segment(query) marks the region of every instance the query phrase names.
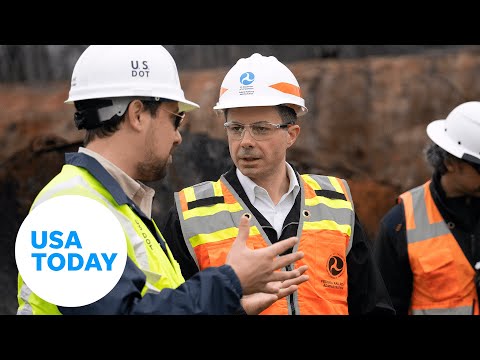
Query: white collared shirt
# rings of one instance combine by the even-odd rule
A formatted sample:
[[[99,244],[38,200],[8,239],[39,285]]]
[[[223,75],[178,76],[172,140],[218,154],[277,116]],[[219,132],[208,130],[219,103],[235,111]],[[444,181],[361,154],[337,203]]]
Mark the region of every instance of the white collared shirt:
[[[250,202],[268,221],[276,231],[279,239],[281,234],[284,221],[294,204],[296,196],[300,190],[300,187],[296,176],[291,166],[286,162],[287,170],[287,174],[290,181],[289,187],[286,193],[281,198],[277,205],[274,204],[266,190],[262,187],[257,185],[249,178],[242,174],[237,167],[236,171],[237,176]]]

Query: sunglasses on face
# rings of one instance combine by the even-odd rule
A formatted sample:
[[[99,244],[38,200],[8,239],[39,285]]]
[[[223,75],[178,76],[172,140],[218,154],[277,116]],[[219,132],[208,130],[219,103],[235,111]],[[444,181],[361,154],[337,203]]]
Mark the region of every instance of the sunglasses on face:
[[[185,112],[175,113],[167,110],[163,108],[159,108],[170,114],[175,116],[174,125],[176,131],[181,125],[184,119],[186,114]]]

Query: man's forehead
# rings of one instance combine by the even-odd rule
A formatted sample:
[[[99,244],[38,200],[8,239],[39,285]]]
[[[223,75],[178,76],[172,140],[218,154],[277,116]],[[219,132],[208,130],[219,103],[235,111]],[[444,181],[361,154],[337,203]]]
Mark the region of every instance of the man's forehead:
[[[281,120],[280,116],[278,112],[275,107],[271,106],[267,106],[263,107],[254,107],[232,108],[227,112],[227,120],[230,121],[238,120],[243,122],[245,121],[252,122],[267,121],[271,122],[277,120]]]

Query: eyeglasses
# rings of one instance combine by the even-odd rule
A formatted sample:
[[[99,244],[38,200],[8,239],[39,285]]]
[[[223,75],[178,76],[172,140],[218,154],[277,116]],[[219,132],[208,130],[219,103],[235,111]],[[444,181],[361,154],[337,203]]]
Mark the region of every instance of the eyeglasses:
[[[224,123],[227,133],[230,138],[234,140],[240,140],[243,138],[246,128],[248,128],[251,135],[255,140],[259,141],[266,140],[272,137],[277,129],[283,129],[288,127],[291,123],[285,124],[276,124],[268,122],[263,121],[247,125],[235,122],[228,122]]]
[[[179,113],[175,113],[167,110],[163,108],[159,108],[175,116],[174,126],[176,131],[181,125],[182,124],[186,114],[184,111]]]

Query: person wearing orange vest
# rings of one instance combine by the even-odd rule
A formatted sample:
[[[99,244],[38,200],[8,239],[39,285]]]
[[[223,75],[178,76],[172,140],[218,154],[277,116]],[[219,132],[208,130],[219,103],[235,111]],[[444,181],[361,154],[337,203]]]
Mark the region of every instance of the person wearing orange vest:
[[[216,181],[208,181],[185,188],[175,194],[176,205],[171,209],[161,230],[187,279],[201,270],[222,265],[235,237],[235,230],[241,214],[249,212],[251,219],[249,246],[253,249],[265,248],[292,235],[301,240],[289,252],[304,252],[304,258],[286,267],[284,272],[308,266],[309,280],[299,285],[298,290],[260,312],[266,315],[297,315],[394,313],[388,294],[373,257],[369,242],[355,213],[351,194],[347,182],[337,177],[312,174],[300,174],[286,160],[287,149],[295,143],[300,132],[297,118],[307,112],[297,79],[287,67],[272,56],[263,56],[257,53],[239,60],[226,74],[221,86],[219,100],[215,107],[224,117],[230,152],[234,166]],[[244,306],[246,313],[252,313],[248,307]]]
[[[479,315],[478,303],[480,258],[480,102],[472,101],[461,104],[452,110],[446,119],[432,121],[425,130],[432,141],[427,147],[425,153],[427,162],[434,169],[431,178],[423,184],[400,195],[395,206],[382,218],[374,252],[397,313],[404,315],[436,315]]]
[[[77,128],[86,130],[84,144],[76,153],[67,153],[63,169],[38,193],[32,208],[51,198],[64,195],[77,195],[92,199],[105,206],[120,221],[128,250],[126,266],[118,282],[111,291],[99,300],[84,306],[57,306],[36,294],[19,273],[18,280],[18,315],[54,314],[75,315],[227,315],[243,311],[242,305],[248,308],[265,306],[295,290],[298,284],[308,279],[303,273],[308,267],[300,268],[291,273],[276,271],[302,258],[302,253],[281,255],[299,240],[294,238],[288,239],[271,248],[254,250],[247,248],[249,221],[242,213],[235,232],[234,243],[225,264],[202,271],[185,281],[178,264],[152,217],[152,205],[154,190],[143,183],[163,179],[176,148],[183,141],[179,129],[187,112],[200,107],[184,97],[175,61],[167,49],[160,45],[90,45],[77,61],[73,71],[69,97],[66,102],[74,105],[76,111],[74,117]],[[242,295],[250,295],[247,302]]]

